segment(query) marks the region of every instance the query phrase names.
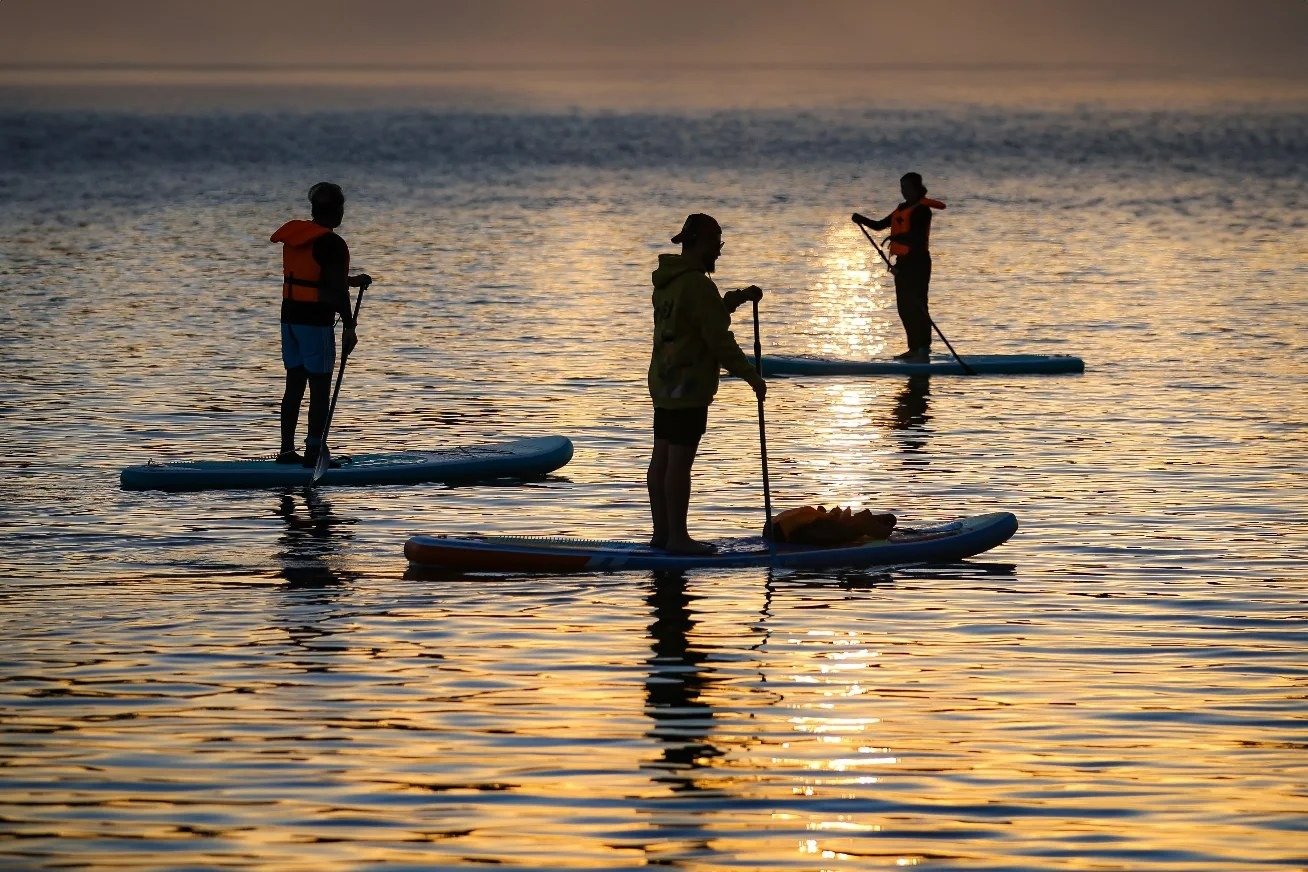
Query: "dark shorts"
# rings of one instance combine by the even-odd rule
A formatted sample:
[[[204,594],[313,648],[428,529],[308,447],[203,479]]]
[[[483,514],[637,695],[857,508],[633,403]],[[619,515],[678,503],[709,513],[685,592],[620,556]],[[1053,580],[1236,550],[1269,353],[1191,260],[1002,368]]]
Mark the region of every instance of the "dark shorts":
[[[311,374],[332,373],[335,361],[335,334],[332,326],[323,326],[287,323],[281,323],[282,353],[284,367],[289,370],[301,366]]]
[[[654,439],[665,440],[674,445],[696,447],[706,431],[708,407],[684,409],[667,409],[654,407]]]

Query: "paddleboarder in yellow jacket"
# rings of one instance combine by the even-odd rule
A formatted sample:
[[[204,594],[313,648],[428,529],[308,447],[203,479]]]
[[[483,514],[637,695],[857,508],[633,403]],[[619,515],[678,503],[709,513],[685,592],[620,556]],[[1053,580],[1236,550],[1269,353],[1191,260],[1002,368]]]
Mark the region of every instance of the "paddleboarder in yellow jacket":
[[[686,531],[692,468],[700,439],[706,431],[708,408],[717,392],[720,368],[747,381],[760,400],[766,395],[766,383],[738,345],[730,329],[730,313],[744,302],[761,300],[762,292],[756,285],[721,295],[710,277],[722,249],[722,229],[716,220],[707,214],[692,213],[671,241],[682,245],[681,254],[660,254],[658,268],[652,273],[654,322],[653,346],[647,382],[654,409],[654,445],[646,478],[653,524],[652,546],[678,553],[703,554],[715,550],[712,545],[693,540]]]

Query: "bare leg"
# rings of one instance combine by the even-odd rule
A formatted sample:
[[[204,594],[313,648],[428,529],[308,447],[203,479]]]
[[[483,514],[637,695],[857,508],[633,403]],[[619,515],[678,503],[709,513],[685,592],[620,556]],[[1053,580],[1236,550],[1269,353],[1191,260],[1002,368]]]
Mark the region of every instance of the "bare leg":
[[[667,502],[664,487],[667,469],[669,442],[663,439],[655,439],[647,474],[647,489],[649,497],[653,530],[650,545],[657,548],[665,548],[668,541],[668,520]]]
[[[666,549],[676,553],[701,554],[716,550],[714,546],[691,539],[687,530],[687,519],[691,485],[691,471],[698,447],[668,444],[666,466],[663,482],[663,498],[666,507],[667,537]]]
[[[285,389],[280,411],[281,452],[293,454],[295,446],[295,433],[304,393],[308,380],[308,374],[303,367],[295,367],[286,370]]]
[[[331,389],[332,372],[325,373],[308,373],[308,383],[310,396],[309,403],[308,428],[306,439],[307,453],[317,453],[320,449],[326,421]]]

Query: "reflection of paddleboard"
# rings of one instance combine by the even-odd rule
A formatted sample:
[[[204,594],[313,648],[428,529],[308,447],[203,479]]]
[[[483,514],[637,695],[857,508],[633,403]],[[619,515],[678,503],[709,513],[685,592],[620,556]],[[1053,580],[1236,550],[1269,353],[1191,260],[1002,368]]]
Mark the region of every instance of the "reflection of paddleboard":
[[[507,477],[528,477],[544,475],[566,464],[574,454],[570,439],[558,435],[492,443],[476,444],[429,451],[410,451],[381,454],[365,454],[336,458],[342,465],[326,471],[316,485],[362,485],[473,481]],[[296,486],[312,484],[312,468],[278,463],[268,460],[160,462],[125,468],[120,475],[121,487],[130,490],[158,489],[172,491]]]
[[[910,529],[896,529],[889,539],[855,546],[826,548],[780,545],[774,559],[762,537],[717,540],[718,552],[706,555],[677,555],[641,543],[545,537],[416,535],[407,540],[404,553],[413,566],[435,569],[471,571],[560,572],[769,566],[796,568],[851,567],[908,563],[951,562],[977,554],[1004,543],[1018,528],[1016,517],[1004,511]]]
[[[763,375],[863,375],[966,374],[952,354],[934,354],[929,363],[909,363],[889,358],[860,361],[821,358],[806,356],[765,355],[761,358]],[[1069,355],[960,355],[976,374],[1033,374],[1080,373],[1084,371],[1084,363],[1081,358]]]

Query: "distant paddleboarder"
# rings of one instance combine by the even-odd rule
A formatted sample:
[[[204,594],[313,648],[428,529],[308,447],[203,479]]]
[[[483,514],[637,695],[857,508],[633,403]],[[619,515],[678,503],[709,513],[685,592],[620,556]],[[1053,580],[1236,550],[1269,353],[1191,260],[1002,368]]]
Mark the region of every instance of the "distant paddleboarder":
[[[878,231],[891,228],[889,252],[897,257],[893,269],[897,308],[906,336],[908,349],[894,359],[915,363],[929,363],[932,331],[928,305],[928,293],[932,264],[929,248],[929,237],[933,209],[945,209],[944,202],[926,197],[927,190],[919,173],[910,172],[900,177],[901,191],[904,200],[886,218],[878,220],[870,219],[856,212],[852,216],[853,222]]]
[[[312,220],[289,220],[272,235],[270,241],[283,244],[283,276],[281,316],[281,350],[286,373],[285,390],[281,405],[281,443],[277,463],[316,466],[328,411],[332,372],[335,364],[334,320],[339,317],[342,324],[342,354],[347,357],[357,344],[356,325],[351,310],[350,287],[367,287],[373,280],[366,274],[349,276],[349,250],[344,240],[334,232],[343,220],[345,198],[339,185],[321,181],[308,191]],[[303,457],[295,449],[295,433],[306,384],[310,392],[308,427]]]
[[[720,367],[748,382],[760,400],[766,395],[766,383],[739,347],[730,329],[730,313],[744,302],[761,300],[763,291],[754,285],[722,295],[709,277],[723,248],[721,226],[709,214],[691,214],[671,241],[682,245],[681,254],[660,253],[658,267],[652,274],[654,322],[653,346],[647,381],[654,408],[654,444],[646,478],[653,524],[652,546],[686,554],[712,553],[714,546],[691,539],[686,528],[691,482],[691,470],[701,438],[706,431],[708,410],[718,388]]]

